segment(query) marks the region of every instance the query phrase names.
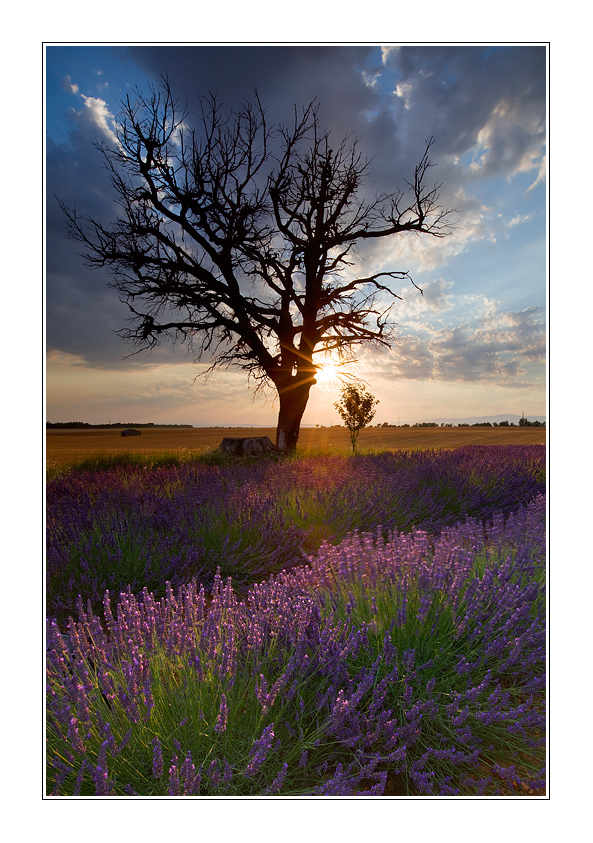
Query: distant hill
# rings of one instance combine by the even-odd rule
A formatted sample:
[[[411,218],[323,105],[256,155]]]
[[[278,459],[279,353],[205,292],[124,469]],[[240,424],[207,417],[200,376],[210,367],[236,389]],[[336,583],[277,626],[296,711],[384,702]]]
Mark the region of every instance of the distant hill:
[[[173,428],[193,428],[193,425],[187,424],[172,424],[138,423],[119,423],[121,422],[102,424],[93,424],[82,422],[60,422],[56,423],[46,422],[46,429],[91,429],[114,428],[150,428],[154,427]]]
[[[469,424],[469,425],[489,422],[494,423],[499,423],[502,421],[514,422],[517,426],[522,415],[517,414],[501,414],[497,415],[489,415],[478,417],[452,418],[438,417],[432,417],[419,420],[420,423],[425,422],[432,422],[457,425],[460,424]],[[546,421],[546,415],[529,415],[525,417],[530,421]]]

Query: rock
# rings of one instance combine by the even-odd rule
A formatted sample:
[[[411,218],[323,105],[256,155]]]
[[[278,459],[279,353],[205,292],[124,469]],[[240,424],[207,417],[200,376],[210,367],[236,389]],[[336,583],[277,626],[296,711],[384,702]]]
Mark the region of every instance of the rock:
[[[221,443],[217,450],[235,456],[255,456],[265,454],[281,455],[282,453],[272,442],[266,435],[265,437],[249,437],[243,438],[225,437]]]

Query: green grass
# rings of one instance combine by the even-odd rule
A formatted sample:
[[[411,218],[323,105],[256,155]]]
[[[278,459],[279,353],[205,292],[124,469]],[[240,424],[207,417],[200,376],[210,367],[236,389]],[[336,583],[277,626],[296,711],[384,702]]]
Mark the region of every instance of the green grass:
[[[74,458],[59,464],[47,459],[46,478],[50,480],[69,472],[75,473],[109,471],[120,469],[148,469],[180,466],[188,464],[199,464],[213,466],[242,465],[250,465],[263,459],[269,461],[325,458],[329,456],[352,457],[352,448],[338,446],[316,447],[298,446],[294,454],[279,456],[274,455],[234,457],[213,447],[205,447],[198,449],[180,448],[171,450],[153,451],[125,451],[114,453],[105,453],[99,452],[83,458]],[[357,449],[356,456],[375,455],[383,453],[385,449]],[[426,450],[418,447],[405,449],[409,451]]]
[[[108,471],[131,468],[136,469],[152,469],[162,467],[172,467],[195,463],[207,465],[227,465],[231,463],[242,462],[249,464],[255,458],[234,458],[213,448],[195,449],[180,448],[175,450],[107,453],[99,453],[82,458],[76,458],[58,465],[49,460],[47,468],[47,479],[51,480],[63,474],[70,472],[76,473]]]

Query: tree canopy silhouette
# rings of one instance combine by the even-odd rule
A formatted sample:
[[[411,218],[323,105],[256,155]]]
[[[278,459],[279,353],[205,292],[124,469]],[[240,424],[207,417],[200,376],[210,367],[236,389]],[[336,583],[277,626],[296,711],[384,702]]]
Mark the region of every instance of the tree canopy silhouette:
[[[108,225],[60,202],[67,219],[69,235],[83,243],[86,266],[110,269],[111,283],[131,310],[130,327],[118,332],[136,346],[136,352],[154,347],[166,338],[187,344],[195,360],[208,359],[209,369],[232,364],[243,368],[256,387],[273,385],[280,397],[276,444],[282,451],[294,451],[317,367],[314,356],[331,351],[341,360],[353,360],[356,347],[370,342],[388,347],[393,328],[389,313],[396,295],[388,285],[395,279],[411,279],[406,270],[353,275],[354,250],[361,242],[410,233],[442,237],[448,232],[448,212],[439,208],[439,184],[428,185],[430,139],[405,190],[367,197],[361,188],[370,168],[356,141],[347,136],[337,145],[331,144],[329,131],[321,131],[316,102],[296,111],[292,126],[270,126],[257,94],[236,111],[224,111],[212,95],[202,98],[195,129],[187,123],[187,109],[180,109],[166,78],[146,96],[137,91],[123,102],[115,144],[99,143],[118,202],[118,217]]]
[[[355,454],[359,432],[371,422],[375,415],[375,406],[380,402],[360,384],[345,384],[341,391],[340,400],[334,404],[350,433],[352,449]]]

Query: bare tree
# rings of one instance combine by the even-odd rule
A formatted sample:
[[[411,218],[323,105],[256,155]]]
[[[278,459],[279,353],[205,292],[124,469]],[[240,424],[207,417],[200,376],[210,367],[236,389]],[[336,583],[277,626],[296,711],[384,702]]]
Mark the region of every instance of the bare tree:
[[[354,348],[370,342],[389,347],[391,302],[398,297],[388,284],[395,279],[411,279],[405,271],[390,271],[352,277],[354,248],[363,241],[409,233],[447,234],[449,213],[438,206],[440,184],[426,186],[431,138],[405,191],[365,198],[360,190],[370,164],[348,136],[337,146],[330,145],[330,134],[320,130],[316,103],[296,112],[292,127],[269,127],[258,96],[235,112],[224,113],[212,96],[200,100],[199,132],[186,125],[187,114],[175,100],[166,78],[160,86],[123,101],[115,145],[100,144],[120,208],[117,219],[108,226],[60,203],[68,221],[69,235],[83,243],[86,265],[111,270],[112,284],[131,311],[131,327],[118,332],[141,350],[156,346],[165,338],[187,344],[196,361],[207,356],[211,368],[233,364],[244,368],[257,387],[274,385],[280,399],[276,445],[286,452],[294,451],[316,370],[314,355],[332,351],[342,360],[354,359]]]

